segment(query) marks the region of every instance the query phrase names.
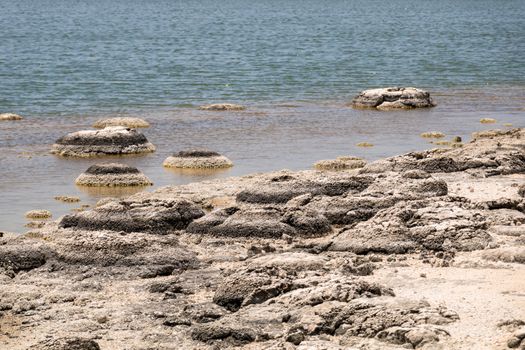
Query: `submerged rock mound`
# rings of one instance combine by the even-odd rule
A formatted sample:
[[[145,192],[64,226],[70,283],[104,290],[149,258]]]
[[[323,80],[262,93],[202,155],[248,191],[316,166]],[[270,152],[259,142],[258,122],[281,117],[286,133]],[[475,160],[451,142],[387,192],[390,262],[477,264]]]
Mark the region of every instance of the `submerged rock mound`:
[[[203,149],[193,149],[189,150],[181,151],[169,157],[163,162],[163,166],[173,168],[196,169],[228,168],[233,166],[233,162],[229,159],[216,152]]]
[[[244,110],[247,108],[241,105],[226,103],[220,103],[218,104],[214,104],[204,105],[199,107],[200,110],[217,111],[239,111]]]
[[[14,121],[21,120],[24,118],[19,115],[12,113],[0,113],[0,121]]]
[[[165,234],[172,230],[178,230],[186,228],[193,220],[204,216],[202,209],[194,203],[184,199],[160,200],[149,199],[144,201],[122,200],[110,201],[104,205],[98,206],[92,210],[65,216],[60,222],[60,226],[66,228],[75,228],[94,231],[99,230],[105,230],[131,232],[144,232],[161,234]]]
[[[366,161],[358,157],[352,157],[345,156],[341,157],[338,157],[334,160],[323,160],[319,161],[314,164],[314,168],[320,170],[342,170],[362,168],[366,165]]]
[[[75,180],[75,185],[98,187],[129,186],[146,186],[153,185],[149,178],[148,178],[136,168],[124,164],[114,163],[105,163],[103,164],[96,164],[91,166]]]
[[[388,87],[368,90],[364,90],[352,100],[351,105],[355,108],[375,108],[380,110],[403,109],[424,108],[433,107],[436,105],[430,96],[430,94],[426,91],[411,87]]]
[[[103,119],[96,121],[93,126],[95,128],[105,128],[111,126],[121,126],[131,128],[146,128],[150,126],[148,122],[142,119],[133,117],[114,117],[116,118]]]
[[[25,216],[29,219],[47,219],[52,217],[52,213],[50,211],[41,209],[37,209],[39,210],[33,210],[26,212]]]
[[[136,154],[154,152],[156,147],[149,142],[145,136],[134,129],[117,126],[115,127],[107,127],[101,130],[85,130],[72,133],[58,139],[52,147],[51,153],[62,156],[81,157],[86,157],[110,155]]]

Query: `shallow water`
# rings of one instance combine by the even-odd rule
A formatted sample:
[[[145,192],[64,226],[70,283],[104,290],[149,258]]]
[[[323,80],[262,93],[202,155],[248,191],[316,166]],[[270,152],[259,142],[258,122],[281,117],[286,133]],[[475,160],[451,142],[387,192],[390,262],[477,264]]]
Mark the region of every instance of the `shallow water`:
[[[359,156],[372,160],[405,152],[433,147],[428,140],[420,137],[420,133],[435,130],[443,132],[449,137],[460,136],[467,142],[472,131],[494,128],[505,128],[502,123],[511,123],[517,127],[525,127],[525,114],[520,105],[524,97],[522,91],[509,89],[504,92],[470,91],[435,93],[440,104],[435,109],[392,112],[354,110],[345,106],[345,101],[328,101],[322,104],[293,101],[283,104],[252,104],[243,112],[214,112],[200,111],[194,108],[169,108],[139,115],[151,122],[152,126],[141,130],[158,149],[156,153],[140,156],[110,157],[91,159],[60,158],[49,154],[50,144],[62,134],[90,127],[98,116],[71,116],[67,118],[41,117],[19,122],[5,122],[0,125],[0,157],[1,167],[0,230],[24,232],[24,212],[31,209],[44,208],[52,211],[56,218],[83,204],[93,204],[104,196],[126,195],[144,189],[126,189],[119,193],[112,189],[99,190],[74,186],[74,179],[95,162],[119,161],[138,167],[155,183],[154,188],[166,185],[181,184],[208,179],[283,169],[297,170],[310,168],[315,161],[345,155]],[[162,161],[172,153],[190,147],[207,147],[227,155],[236,165],[231,169],[201,173],[162,168]],[[52,199],[58,195],[73,195],[82,197],[82,203],[61,203]],[[478,121],[483,117],[496,118],[497,124],[482,124]],[[370,148],[356,147],[357,143],[366,141],[375,145]]]
[[[249,2],[245,0],[161,1],[116,0],[112,1],[21,0],[0,2],[0,22],[10,24],[0,26],[0,111],[24,114],[24,122],[0,122],[0,230],[24,232],[24,211],[44,207],[58,217],[81,205],[53,201],[55,195],[79,195],[85,203],[93,204],[100,197],[114,194],[77,188],[73,180],[92,163],[117,159],[61,159],[47,154],[51,143],[63,134],[91,127],[96,119],[113,115],[141,116],[151,122],[152,128],[142,130],[159,149],[155,154],[118,159],[142,170],[158,186],[286,168],[295,170],[309,168],[314,161],[352,154],[370,160],[432,146],[418,134],[433,130],[467,139],[472,131],[498,127],[507,122],[523,127],[525,112],[525,2],[521,0],[465,0],[421,1],[339,0],[288,2],[272,0]],[[439,104],[434,109],[403,112],[355,111],[345,105],[361,89],[390,85],[409,85],[429,89]],[[162,161],[171,153],[197,145],[219,151],[235,161],[235,168],[211,174],[183,173],[162,168]],[[198,104],[225,101],[248,105],[245,112],[223,113],[197,111]],[[479,119],[485,117],[498,119],[498,125],[481,125]],[[355,145],[363,141],[374,143],[373,148],[360,148]]]

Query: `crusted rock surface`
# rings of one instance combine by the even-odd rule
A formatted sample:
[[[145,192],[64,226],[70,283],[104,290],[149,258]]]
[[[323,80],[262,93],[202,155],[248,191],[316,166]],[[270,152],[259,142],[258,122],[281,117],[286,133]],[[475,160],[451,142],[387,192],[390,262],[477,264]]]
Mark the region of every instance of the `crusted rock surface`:
[[[522,293],[525,288],[525,201],[522,190],[525,179],[523,129],[480,133],[461,149],[416,152],[370,163],[361,169],[337,171],[283,171],[167,187],[121,199],[103,199],[92,209],[60,218],[57,222],[41,222],[24,235],[0,234],[0,348],[17,350],[36,349],[128,350],[221,349],[498,349],[523,347],[525,311]],[[93,173],[104,170],[95,166]]]
[[[363,91],[353,99],[351,105],[355,108],[373,108],[381,110],[406,109],[434,107],[436,105],[427,91],[411,87],[390,87],[367,90]]]
[[[52,147],[51,152],[53,154],[68,157],[86,157],[110,155],[117,155],[147,153],[155,152],[155,146],[149,142],[145,136],[134,129],[118,126],[108,127],[101,130],[85,130],[72,133],[58,139]]]

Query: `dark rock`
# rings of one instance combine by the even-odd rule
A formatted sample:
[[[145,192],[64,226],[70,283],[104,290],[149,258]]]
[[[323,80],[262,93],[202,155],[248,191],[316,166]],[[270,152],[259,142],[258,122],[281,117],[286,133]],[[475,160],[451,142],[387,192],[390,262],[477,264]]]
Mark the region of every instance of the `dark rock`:
[[[191,332],[192,339],[203,342],[211,342],[215,340],[222,340],[235,345],[241,345],[255,341],[256,337],[256,333],[252,329],[243,327],[234,327],[222,324],[219,322],[213,322],[194,326]]]
[[[307,181],[287,178],[277,181],[270,181],[241,191],[237,196],[237,200],[242,202],[263,204],[276,203],[285,203],[295,197],[309,193],[313,195],[339,196],[349,192],[357,193],[362,191],[368,187],[373,181],[373,177],[361,176],[353,176],[353,177],[334,179],[331,181]]]
[[[192,150],[187,150],[176,152],[178,153],[173,154],[174,157],[179,157],[183,158],[192,157],[206,157],[219,156],[221,155],[217,152],[204,149],[190,149]]]
[[[188,226],[187,231],[196,234],[207,234],[215,236],[228,237],[259,237],[279,239],[285,234],[291,236],[319,236],[327,233],[331,231],[330,225],[327,219],[313,210],[288,209],[274,208],[240,209],[229,208],[215,211],[193,222]]]
[[[54,340],[46,340],[39,343],[29,348],[28,350],[101,350],[100,346],[93,340],[84,339],[78,338],[62,338]]]
[[[116,174],[136,174],[140,172],[137,168],[122,164],[112,163],[108,163],[106,164],[96,164],[89,167],[84,173],[95,175]]]
[[[106,230],[130,232],[145,232],[161,234],[165,234],[172,230],[178,230],[186,228],[193,220],[205,216],[201,208],[192,202],[182,199],[160,201],[162,200],[146,200],[138,202],[125,200],[111,202],[88,211],[65,216],[60,223],[60,227],[81,229],[88,230]]]
[[[0,245],[0,267],[10,270],[16,273],[20,271],[27,271],[44,265],[51,254],[51,250],[42,244],[36,243],[26,239],[20,238],[5,240],[5,244]]]
[[[231,311],[236,311],[242,306],[261,303],[288,291],[292,289],[292,282],[288,277],[283,278],[278,275],[278,271],[274,269],[263,269],[259,271],[241,271],[233,274],[227,277],[222,281],[214,295],[213,300],[216,304],[222,306]]]
[[[84,157],[107,155],[134,154],[137,153],[146,153],[155,151],[155,146],[148,142],[145,136],[136,130],[123,127],[108,127],[101,130],[88,130],[72,133],[58,139],[52,147],[51,153],[63,156]]]

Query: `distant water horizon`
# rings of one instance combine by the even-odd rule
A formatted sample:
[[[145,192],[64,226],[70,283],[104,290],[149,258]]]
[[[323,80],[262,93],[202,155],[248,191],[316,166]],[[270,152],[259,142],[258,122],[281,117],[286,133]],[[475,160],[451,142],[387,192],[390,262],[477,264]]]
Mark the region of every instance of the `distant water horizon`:
[[[245,0],[159,1],[117,0],[113,1],[21,0],[1,3],[0,23],[9,23],[0,29],[0,76],[2,83],[0,110],[38,116],[126,112],[226,101],[249,104],[262,102],[343,100],[366,88],[386,86],[414,86],[433,91],[492,88],[525,87],[525,2],[521,0],[452,0],[434,1],[400,0],[391,1],[369,0],[284,1],[268,0],[253,2]]]

